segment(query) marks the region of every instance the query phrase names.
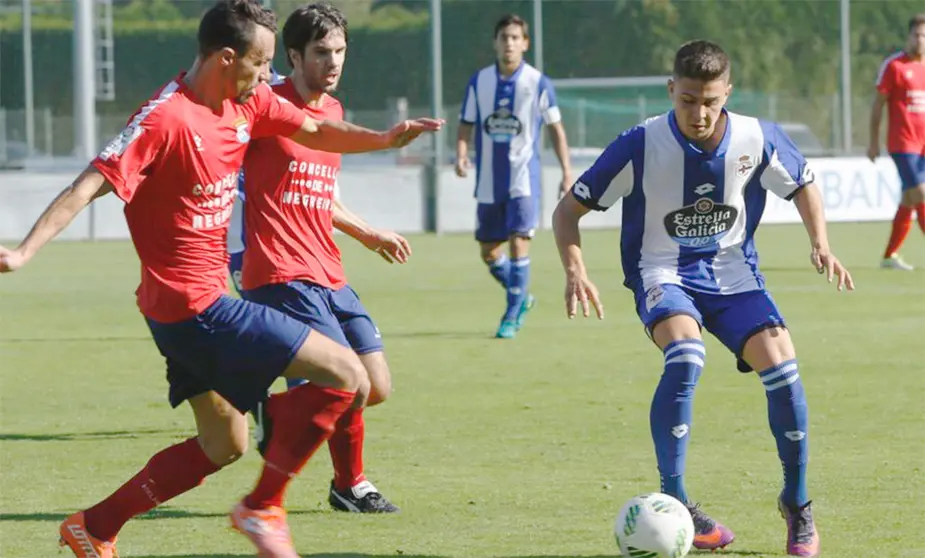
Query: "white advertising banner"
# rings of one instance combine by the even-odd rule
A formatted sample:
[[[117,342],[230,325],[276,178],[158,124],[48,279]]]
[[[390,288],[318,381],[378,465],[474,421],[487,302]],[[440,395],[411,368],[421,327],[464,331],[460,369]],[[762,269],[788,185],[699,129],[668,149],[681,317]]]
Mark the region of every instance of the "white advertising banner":
[[[809,164],[815,175],[815,182],[820,190],[825,206],[827,222],[887,221],[893,220],[900,198],[900,178],[891,158],[881,157],[874,163],[865,158],[827,158],[809,159]],[[769,193],[762,223],[800,223],[800,217],[793,204]]]

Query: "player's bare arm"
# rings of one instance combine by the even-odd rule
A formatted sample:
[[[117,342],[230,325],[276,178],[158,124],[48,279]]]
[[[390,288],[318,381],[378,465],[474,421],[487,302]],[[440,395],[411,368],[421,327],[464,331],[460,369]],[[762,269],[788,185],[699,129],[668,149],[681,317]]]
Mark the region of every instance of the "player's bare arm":
[[[290,139],[308,148],[337,153],[359,153],[404,147],[424,133],[440,131],[445,121],[439,119],[425,118],[404,121],[385,132],[375,131],[340,120],[315,120],[307,116],[302,126]]]
[[[828,241],[823,202],[821,194],[815,184],[811,183],[800,190],[793,199],[807,231],[812,249],[810,257],[812,263],[819,274],[826,274],[828,282],[832,282],[834,278],[838,278],[837,287],[839,291],[845,289],[854,290],[855,285],[850,273],[832,253]]]
[[[561,121],[550,125],[547,128],[551,144],[560,164],[562,175],[560,185],[559,198],[563,197],[568,191],[573,183],[571,169],[570,155],[569,152],[567,138],[564,126]]]
[[[370,225],[357,215],[344,206],[339,200],[335,200],[333,207],[333,219],[334,227],[344,233],[358,241],[372,251],[378,254],[389,263],[406,263],[411,255],[411,247],[406,239],[394,232],[376,229]]]
[[[90,165],[66,188],[55,198],[38,219],[26,237],[16,249],[10,250],[0,246],[0,273],[15,271],[24,265],[48,242],[66,228],[73,218],[95,199],[113,191],[112,186],[98,170]]]
[[[466,177],[468,173],[468,169],[472,166],[468,156],[468,150],[469,142],[472,136],[473,124],[464,122],[460,122],[457,134],[455,171],[458,177]]]
[[[554,234],[562,265],[566,275],[565,300],[567,317],[572,320],[575,316],[580,302],[583,316],[589,318],[591,305],[593,306],[599,319],[604,319],[604,308],[595,285],[589,280],[582,256],[580,231],[579,226],[580,219],[589,212],[588,208],[581,204],[570,192],[560,200],[554,212],[552,221]]]
[[[869,123],[869,144],[867,154],[869,159],[873,162],[880,156],[880,132],[883,109],[887,100],[887,96],[878,91],[875,95],[871,108]]]

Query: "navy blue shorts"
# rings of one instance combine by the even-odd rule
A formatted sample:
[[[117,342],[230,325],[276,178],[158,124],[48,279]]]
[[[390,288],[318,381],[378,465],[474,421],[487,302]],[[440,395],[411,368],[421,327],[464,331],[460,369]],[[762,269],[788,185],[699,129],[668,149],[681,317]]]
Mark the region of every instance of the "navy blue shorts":
[[[348,284],[336,291],[307,281],[293,281],[286,283],[265,285],[259,288],[243,291],[242,296],[247,300],[273,308],[309,326],[361,355],[384,350],[381,335],[356,293]]]
[[[925,155],[909,153],[891,153],[891,157],[896,165],[901,180],[902,190],[905,191],[909,189],[915,188],[920,184],[925,184]]]
[[[477,224],[475,234],[476,240],[480,242],[505,242],[512,236],[533,237],[538,226],[539,212],[539,199],[535,196],[524,196],[493,204],[479,203],[477,209]]]
[[[758,332],[774,327],[786,327],[785,321],[769,293],[764,289],[728,295],[721,295],[701,293],[675,284],[663,284],[635,293],[637,312],[650,335],[655,325],[668,317],[681,314],[690,316],[722,342],[738,359],[738,369],[744,373],[753,370],[741,358],[746,342]]]
[[[268,307],[224,295],[202,313],[188,320],[166,324],[146,319],[160,353],[166,358],[170,405],[177,407],[185,400],[208,391],[216,391],[241,412],[247,412],[265,397],[271,386],[289,365],[309,334],[310,328],[303,323]]]

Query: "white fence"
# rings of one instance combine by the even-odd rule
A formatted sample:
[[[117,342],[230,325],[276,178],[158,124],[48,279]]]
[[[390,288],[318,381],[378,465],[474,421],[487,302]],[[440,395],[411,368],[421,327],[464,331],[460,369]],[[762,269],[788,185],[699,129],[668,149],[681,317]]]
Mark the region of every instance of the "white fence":
[[[419,167],[347,165],[339,175],[341,198],[346,205],[374,225],[406,233],[422,232],[425,227],[425,190],[423,169]],[[892,219],[900,196],[899,177],[890,158],[881,158],[875,164],[863,158],[824,158],[809,160],[816,174],[816,181],[822,192],[828,221],[887,221]],[[34,221],[56,194],[74,178],[75,172],[0,172],[0,239],[20,239],[27,233]],[[473,178],[457,178],[448,166],[441,174],[437,204],[437,221],[440,232],[472,232],[475,226],[475,201],[472,197]],[[128,239],[128,233],[122,213],[122,204],[114,195],[99,199],[72,223],[60,238],[72,240],[103,239]],[[543,167],[544,191],[542,229],[551,227],[551,215],[556,203],[560,175],[557,167]],[[769,195],[763,223],[799,223],[799,217],[792,204]],[[589,214],[582,222],[584,228],[608,228],[620,226],[621,212],[616,205],[608,211]]]

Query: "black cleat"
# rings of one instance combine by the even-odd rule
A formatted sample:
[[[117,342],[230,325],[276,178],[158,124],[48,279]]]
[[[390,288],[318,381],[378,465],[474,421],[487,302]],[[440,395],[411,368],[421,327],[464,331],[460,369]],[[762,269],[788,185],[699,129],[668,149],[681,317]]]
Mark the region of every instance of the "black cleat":
[[[339,511],[355,513],[396,513],[401,510],[384,497],[370,481],[364,481],[346,491],[337,491],[332,480],[329,496],[329,502],[332,508]]]
[[[273,422],[268,411],[268,404],[269,398],[259,402],[251,412],[255,421],[255,427],[253,433],[254,438],[257,444],[257,448],[260,455],[264,457],[272,432]]]

